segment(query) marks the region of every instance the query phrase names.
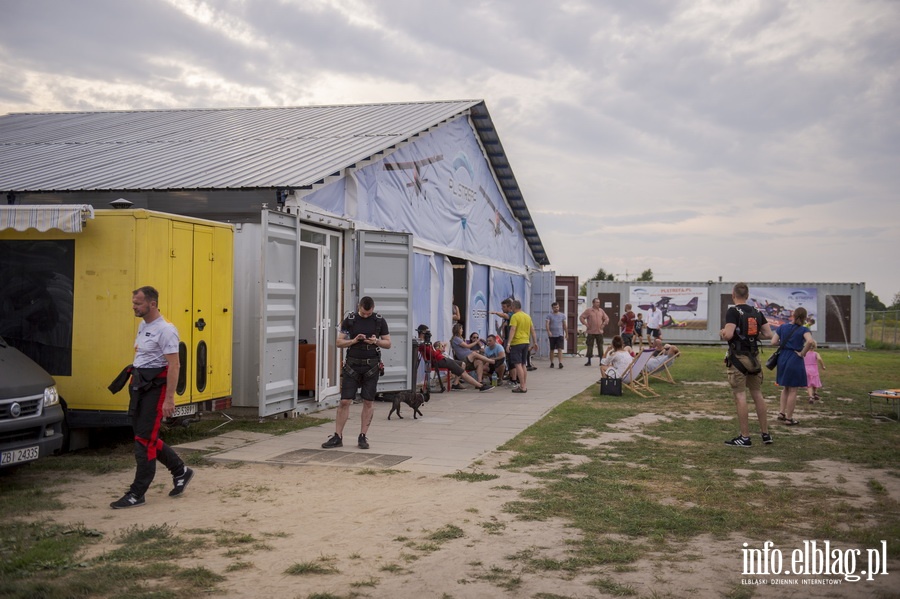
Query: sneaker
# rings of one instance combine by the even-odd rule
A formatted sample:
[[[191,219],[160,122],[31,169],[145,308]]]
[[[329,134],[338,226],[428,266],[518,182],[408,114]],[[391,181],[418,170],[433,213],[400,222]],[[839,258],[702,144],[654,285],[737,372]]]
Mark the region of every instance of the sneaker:
[[[586,363],[585,362],[584,366],[591,366],[591,359],[588,359]]]
[[[173,477],[174,488],[170,491],[169,496],[174,497],[181,495],[184,491],[192,479],[194,474],[193,470],[185,466],[184,473],[180,476]]]
[[[343,446],[342,441],[342,437],[336,433],[331,437],[326,442],[322,444],[322,448],[334,448]]]
[[[145,504],[145,498],[142,496],[138,497],[133,493],[129,491],[119,499],[116,501],[109,504],[112,509],[122,509],[141,506]]]
[[[454,390],[463,390],[464,388],[461,384],[457,383],[457,384],[452,385],[451,389]]]
[[[766,433],[761,433],[762,440],[764,444],[772,444],[773,440],[770,434]]]
[[[723,442],[728,446],[747,447],[751,447],[752,443],[751,438],[747,437],[738,436],[728,441]]]
[[[550,368],[554,368],[555,366],[553,362],[551,362],[549,366]]]
[[[483,384],[479,389],[480,392],[492,391],[495,388],[491,385],[487,384]]]
[[[507,385],[513,388],[517,388],[519,385],[517,381],[509,381]]]
[[[365,434],[360,434],[358,437],[358,447],[361,449],[369,449],[369,444],[367,440],[367,438]]]
[[[533,366],[527,366],[526,370],[529,371],[533,371],[537,370],[537,367]]]
[[[558,366],[559,369],[562,369],[564,366],[561,362]]]

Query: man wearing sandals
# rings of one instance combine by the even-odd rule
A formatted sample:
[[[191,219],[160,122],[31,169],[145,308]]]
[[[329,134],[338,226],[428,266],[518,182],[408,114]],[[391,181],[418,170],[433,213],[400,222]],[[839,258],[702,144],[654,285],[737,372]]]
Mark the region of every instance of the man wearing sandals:
[[[747,304],[749,297],[749,289],[746,283],[736,283],[733,288],[732,297],[734,304],[727,310],[724,327],[720,332],[720,337],[729,343],[729,357],[726,362],[728,379],[734,398],[737,410],[740,430],[740,435],[724,443],[728,446],[750,447],[752,443],[749,434],[749,413],[745,391],[749,390],[754,401],[763,443],[770,444],[774,441],[768,432],[766,406],[761,389],[763,374],[758,358],[758,340],[771,338],[773,333],[764,315],[753,307]],[[745,316],[753,317],[758,323],[756,334],[751,336],[739,328]],[[748,370],[746,362],[736,367],[734,360],[739,357],[748,358],[753,367]]]

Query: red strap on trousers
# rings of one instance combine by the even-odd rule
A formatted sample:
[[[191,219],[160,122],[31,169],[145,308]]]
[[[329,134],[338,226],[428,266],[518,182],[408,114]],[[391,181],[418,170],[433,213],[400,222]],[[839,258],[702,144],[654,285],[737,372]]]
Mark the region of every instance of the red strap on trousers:
[[[156,401],[155,417],[150,439],[145,439],[136,435],[134,440],[147,448],[147,459],[152,460],[156,459],[157,451],[163,447],[163,442],[159,437],[159,431],[163,414],[162,407],[165,400],[167,385],[164,383],[159,389],[159,395]],[[167,375],[167,368],[156,377],[165,379]]]

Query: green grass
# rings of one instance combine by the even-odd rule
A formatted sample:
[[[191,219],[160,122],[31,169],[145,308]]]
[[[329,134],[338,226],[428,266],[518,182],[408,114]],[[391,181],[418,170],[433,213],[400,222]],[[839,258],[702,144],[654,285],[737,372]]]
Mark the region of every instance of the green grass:
[[[145,599],[176,598],[214,592],[224,577],[204,567],[182,567],[206,545],[204,541],[190,535],[181,535],[165,524],[146,527],[131,526],[120,531],[114,538],[115,547],[93,559],[86,560],[81,557],[85,549],[102,538],[102,533],[79,526],[65,526],[47,521],[26,522],[14,520],[5,523],[0,540],[0,596],[21,599],[40,597],[50,599],[66,599],[74,597],[135,597]]]
[[[470,563],[464,582],[482,581],[514,594],[527,574],[546,572],[565,579],[582,574],[604,595],[631,596],[635,591],[617,575],[634,570],[639,560],[682,561],[688,559],[685,544],[707,534],[714,539],[767,538],[779,544],[791,538],[828,539],[837,544],[876,547],[886,538],[890,559],[900,558],[900,507],[887,490],[896,485],[900,424],[870,416],[867,390],[900,386],[898,352],[823,350],[823,403],[798,405],[799,430],[774,424],[777,403],[774,373],[767,373],[765,387],[775,445],[739,450],[721,444],[736,433],[734,405],[725,381],[722,348],[688,347],[675,365],[676,385],[653,381],[660,397],[643,399],[626,390],[622,397],[601,396],[592,388],[565,402],[500,449],[513,452],[504,468],[514,471],[526,468],[537,480],[503,508],[519,519],[538,522],[560,519],[579,531],[560,553],[548,556],[542,547],[516,548],[495,564]],[[161,599],[218,593],[223,580],[253,566],[252,554],[272,548],[263,542],[269,537],[285,538],[286,532],[244,534],[223,528],[182,529],[164,524],[125,528],[106,541],[113,545],[95,558],[85,559],[85,552],[104,537],[82,525],[60,525],[48,519],[64,507],[59,496],[69,470],[98,474],[134,468],[130,440],[111,437],[110,443],[0,474],[0,596],[13,598],[128,597]],[[399,554],[378,571],[406,576],[410,564],[466,537],[466,520],[394,539],[401,544]],[[211,432],[218,422],[201,422],[196,428],[165,433],[175,443],[232,430],[261,430],[278,434],[306,426],[301,419],[280,419],[269,422],[242,421]],[[293,564],[286,573],[296,576],[318,576],[338,573],[337,556]],[[641,434],[628,441],[592,445],[601,434],[620,430],[624,420],[641,415],[652,415],[633,429]],[[847,465],[847,475],[829,483],[814,476],[816,460],[831,460]],[[471,507],[466,512],[482,515],[470,524],[486,534],[504,535],[507,527],[496,518]],[[221,573],[193,566],[192,560],[208,551],[233,559]],[[471,483],[499,478],[476,463],[470,471],[453,473],[449,478]],[[266,487],[236,484],[221,491],[253,503]],[[864,506],[841,486],[863,468]],[[365,595],[378,579],[359,578],[348,590],[348,596]],[[723,596],[750,597],[752,590],[728,584]],[[584,456],[577,464],[559,462],[560,453]],[[873,408],[881,415],[891,415],[891,406],[876,401]],[[365,470],[368,476],[396,471]],[[513,490],[508,484],[489,488]],[[203,460],[202,453],[187,459]]]
[[[315,561],[311,561],[295,563],[290,566],[285,570],[285,574],[297,576],[320,575],[335,574],[340,572],[333,564],[335,557],[331,556],[322,556]]]
[[[566,567],[592,568],[609,564],[627,564],[657,552],[707,533],[722,540],[736,533],[753,539],[763,533],[774,541],[791,535],[873,547],[886,538],[893,558],[900,555],[900,505],[886,494],[880,476],[897,477],[896,449],[900,441],[900,424],[871,418],[866,390],[897,386],[897,353],[860,351],[850,354],[826,350],[822,352],[827,369],[822,373],[825,402],[798,405],[797,419],[803,420],[806,413],[817,417],[803,424],[816,431],[808,434],[771,424],[775,445],[764,446],[757,440],[749,451],[724,446],[723,441],[736,433],[735,411],[729,387],[701,383],[725,381],[721,348],[689,348],[675,366],[678,385],[653,382],[661,397],[643,399],[626,390],[622,397],[602,396],[593,388],[564,403],[500,449],[517,452],[505,467],[514,470],[525,467],[544,484],[520,493],[520,499],[506,504],[505,510],[524,520],[540,521],[562,517],[584,534]],[[803,474],[814,470],[811,462],[826,459],[889,472],[869,479],[870,503],[862,507],[837,487]],[[655,415],[634,429],[641,434],[630,440],[594,446],[584,443],[639,414]],[[768,373],[763,392],[769,397],[770,422],[774,423],[779,389],[773,385],[774,375]],[[594,584],[607,594],[628,595],[634,590],[614,585],[601,576]],[[589,459],[578,465],[560,465],[554,457],[561,453],[581,455]],[[537,554],[524,560],[536,568],[556,568],[564,565],[545,562]],[[746,478],[735,473],[736,469],[751,471]],[[759,428],[751,415],[751,431]],[[770,477],[779,484],[763,484]],[[737,488],[742,500],[733,500]],[[879,513],[877,524],[869,517]]]
[[[444,475],[447,478],[465,482],[480,482],[497,479],[499,475],[485,473],[456,471],[455,473]]]

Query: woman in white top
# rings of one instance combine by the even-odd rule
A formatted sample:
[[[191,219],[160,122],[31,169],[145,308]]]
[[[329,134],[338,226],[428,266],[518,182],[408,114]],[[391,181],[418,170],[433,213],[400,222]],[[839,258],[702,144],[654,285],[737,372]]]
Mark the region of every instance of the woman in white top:
[[[607,350],[605,355],[601,360],[601,374],[603,378],[607,378],[609,370],[615,370],[615,378],[621,378],[626,370],[633,360],[633,356],[626,349],[622,337],[617,335],[612,338],[610,347]]]

